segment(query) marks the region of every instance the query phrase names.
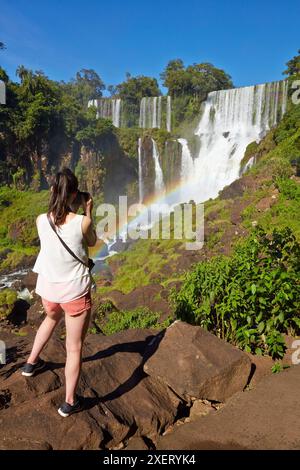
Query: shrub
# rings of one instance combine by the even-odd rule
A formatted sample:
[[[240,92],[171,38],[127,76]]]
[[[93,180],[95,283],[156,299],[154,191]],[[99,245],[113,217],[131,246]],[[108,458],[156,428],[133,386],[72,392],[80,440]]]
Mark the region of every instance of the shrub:
[[[108,317],[105,323],[101,324],[101,329],[105,335],[110,335],[127,329],[150,328],[158,328],[162,329],[166,327],[171,323],[171,319],[169,317],[164,323],[159,323],[160,314],[152,311],[147,308],[143,307],[139,307],[133,310],[123,311],[115,311],[108,314]]]
[[[221,256],[196,265],[193,271],[186,274],[185,280],[179,292],[172,291],[171,300],[174,304],[176,317],[193,324],[199,325],[212,332],[218,336],[250,352],[258,354],[269,354],[275,358],[283,356],[285,348],[282,333],[298,333],[300,329],[300,246],[290,229],[274,230],[270,237],[262,229],[258,228],[247,241],[237,247],[231,258]]]
[[[8,288],[6,288],[0,291],[0,319],[5,318],[10,314],[13,307],[17,299],[17,292]]]
[[[279,190],[279,191],[286,199],[300,201],[300,185],[295,182],[294,180],[290,179],[282,178],[278,178],[276,182],[276,185]]]

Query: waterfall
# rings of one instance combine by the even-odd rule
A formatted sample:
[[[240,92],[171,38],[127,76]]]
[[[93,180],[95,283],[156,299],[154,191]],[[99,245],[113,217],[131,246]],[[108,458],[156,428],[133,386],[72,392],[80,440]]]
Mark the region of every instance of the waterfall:
[[[144,128],[161,128],[161,97],[143,97],[141,100],[140,106],[139,127]]]
[[[138,140],[138,167],[139,185],[139,203],[142,203],[143,201],[144,194],[143,185],[142,165],[142,140],[140,137]]]
[[[286,80],[283,81],[282,90],[282,101],[281,114],[281,118],[285,114],[287,105],[288,95],[288,81]]]
[[[166,127],[168,132],[171,132],[171,97],[169,96],[167,96],[167,105],[166,122]]]
[[[165,189],[163,177],[163,174],[159,159],[159,155],[157,145],[155,141],[151,137],[152,145],[152,151],[155,167],[155,194],[163,193]]]
[[[121,99],[112,99],[112,117],[113,125],[116,127],[120,127],[120,115],[121,103]]]
[[[161,126],[161,113],[162,97],[160,96],[158,97],[158,101],[157,118],[157,123],[158,121],[157,127],[160,128]]]
[[[152,128],[157,128],[157,97],[154,97],[152,101]]]
[[[181,180],[180,197],[180,201],[188,201],[190,197],[189,189],[187,183],[188,179],[194,174],[194,161],[192,157],[189,149],[187,140],[183,138],[179,138],[178,141],[182,146],[181,167]]]
[[[158,97],[143,97],[140,103],[139,126],[141,128],[161,128],[162,122],[162,106],[164,106],[164,110],[166,117],[166,127],[169,132],[171,131],[171,96],[164,97],[160,96]]]
[[[145,128],[146,126],[146,99],[144,96],[141,100],[140,107],[139,125],[140,128]]]
[[[276,125],[286,110],[287,98],[287,81],[282,81],[259,85],[219,91],[209,93],[207,99],[203,104],[201,119],[195,133],[200,139],[200,150],[198,156],[194,160],[194,165],[189,168],[189,175],[188,194],[189,198],[199,202],[216,197],[221,189],[239,177],[240,169],[240,164],[247,146],[250,142],[261,140],[269,129]],[[183,146],[184,165],[187,165],[185,143],[181,142]]]
[[[115,127],[120,127],[121,100],[122,99],[103,98],[98,99],[89,100],[88,107],[95,106],[97,110],[96,117],[99,118],[111,119]]]
[[[183,138],[179,138],[178,141],[181,144],[182,148],[181,169],[181,181],[185,181],[193,174],[194,170],[194,161],[192,157],[189,149],[187,140]]]

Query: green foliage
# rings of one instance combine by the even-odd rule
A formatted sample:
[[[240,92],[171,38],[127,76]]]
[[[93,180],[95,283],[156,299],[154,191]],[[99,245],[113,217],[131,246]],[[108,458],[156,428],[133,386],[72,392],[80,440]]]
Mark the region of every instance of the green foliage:
[[[274,139],[277,144],[285,144],[285,153],[287,158],[292,159],[296,157],[300,157],[300,136],[299,132],[300,124],[300,106],[292,103],[293,102],[289,101],[287,113],[283,117],[283,118],[277,127],[274,132]],[[287,146],[289,143],[290,147]]]
[[[149,328],[162,329],[167,327],[171,323],[171,319],[169,317],[165,322],[161,323],[159,321],[160,314],[153,312],[147,308],[139,307],[135,309],[130,311],[117,311],[109,313],[107,321],[101,325],[101,329],[105,335],[109,335],[128,329]]]
[[[88,99],[102,96],[104,85],[99,76],[92,70],[84,69],[77,73],[75,79],[68,83],[51,81],[42,71],[33,71],[21,66],[16,70],[21,83],[14,83],[10,81],[4,70],[0,68],[0,77],[7,83],[7,105],[0,107],[0,153],[5,164],[0,166],[0,181],[7,183],[12,183],[22,190],[32,182],[31,188],[37,190],[45,183],[41,178],[40,171],[43,157],[47,157],[48,168],[56,169],[59,158],[66,150],[78,147],[77,135],[79,141],[84,140],[95,141],[111,131],[111,124],[97,121],[92,109],[87,109]],[[20,174],[21,170],[25,174]]]
[[[96,119],[89,120],[88,125],[84,128],[76,133],[76,139],[82,144],[89,148],[95,149],[99,144],[101,138],[109,135],[114,133],[114,127],[111,121],[112,120],[100,118]]]
[[[12,176],[13,180],[13,184],[16,189],[21,189],[19,190],[25,189],[24,180],[25,172],[24,168],[20,168],[20,166],[15,173],[14,172]]]
[[[287,365],[283,364],[283,366],[280,362],[276,362],[272,367],[271,370],[273,374],[274,372],[274,374],[282,372],[283,370],[288,368],[291,366]]]
[[[292,59],[287,62],[287,68],[283,73],[283,74],[291,76],[293,75],[300,74],[300,48],[298,51],[298,55],[294,56]]]
[[[116,131],[120,145],[124,151],[126,155],[127,155],[132,158],[136,158],[138,153],[137,146],[138,139],[140,135],[140,129],[134,128],[117,128]]]
[[[0,319],[7,317],[11,312],[13,306],[17,299],[17,292],[11,289],[6,288],[0,291]]]
[[[92,69],[81,69],[76,75],[75,79],[72,79],[70,83],[65,84],[65,88],[68,93],[75,98],[76,102],[78,102],[82,109],[86,109],[90,99],[96,99],[102,97],[102,92],[105,88],[105,84],[97,73]]]
[[[190,65],[185,68],[182,60],[179,59],[169,61],[160,78],[163,80],[163,85],[168,88],[168,92],[172,97],[186,95],[197,96],[201,100],[205,99],[208,93],[215,90],[231,88],[233,87],[231,77],[222,70],[215,67],[209,63],[202,63]]]
[[[285,348],[282,333],[294,333],[300,330],[300,246],[290,229],[274,230],[272,236],[268,236],[264,231],[258,228],[252,236],[245,242],[237,247],[232,257],[228,258],[223,256],[213,258],[209,261],[198,264],[193,271],[187,274],[183,286],[179,292],[173,292],[171,297],[175,307],[175,314],[178,318],[203,327],[214,333],[219,337],[238,345],[247,351],[259,354],[269,354],[274,358],[283,356]]]
[[[83,161],[79,160],[76,166],[74,171],[79,183],[79,187],[80,187],[82,183],[87,177],[87,171],[86,166],[81,162]]]
[[[159,89],[157,80],[151,77],[143,76],[131,77],[129,74],[127,80],[116,86],[116,92],[119,97],[131,103],[135,103],[139,104],[140,100],[144,97],[159,96],[161,93]]]
[[[38,236],[36,226],[36,218],[38,214],[46,211],[48,205],[49,191],[36,192],[32,191],[22,191],[12,188],[3,185],[0,189],[0,248],[11,250],[5,258],[1,258],[0,265],[0,269],[7,268],[15,268],[29,255],[36,254],[38,249]]]
[[[127,73],[127,80],[110,89],[113,93],[123,100],[122,109],[122,126],[135,127],[138,125],[140,102],[143,97],[159,96],[161,93],[156,79],[151,77],[141,76],[131,77],[131,75]]]
[[[278,178],[276,181],[276,185],[283,197],[288,200],[295,200],[299,202],[300,202],[300,185],[296,183],[296,181],[289,178]]]
[[[240,166],[242,170],[245,166],[247,164],[251,157],[255,155],[258,149],[258,143],[255,141],[248,144],[248,146],[246,148],[243,159],[242,158]]]

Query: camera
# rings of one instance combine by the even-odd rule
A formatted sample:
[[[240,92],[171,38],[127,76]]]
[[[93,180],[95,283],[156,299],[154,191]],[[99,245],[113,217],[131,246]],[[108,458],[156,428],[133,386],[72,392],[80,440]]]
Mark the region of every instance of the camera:
[[[86,202],[90,199],[90,194],[88,192],[82,191],[78,191],[77,196],[77,197],[81,198],[81,202],[83,199],[85,203]]]
[[[72,202],[70,206],[70,207],[73,212],[77,212],[80,207],[83,207],[84,211],[85,209],[85,205],[87,202],[91,197],[89,193],[87,192],[78,190],[77,194],[76,194],[75,198]]]

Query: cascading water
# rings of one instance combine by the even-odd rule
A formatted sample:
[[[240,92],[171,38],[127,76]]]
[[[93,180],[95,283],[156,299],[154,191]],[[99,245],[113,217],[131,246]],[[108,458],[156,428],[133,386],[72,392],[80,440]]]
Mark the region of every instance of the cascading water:
[[[167,96],[167,106],[166,123],[166,127],[168,132],[171,132],[171,97],[169,96]]]
[[[100,99],[89,100],[88,107],[92,106],[96,106],[97,111],[96,118],[102,118],[111,119],[115,127],[120,127],[121,102],[121,99],[117,98],[118,99],[102,98]]]
[[[240,164],[247,146],[251,142],[261,140],[270,128],[278,123],[286,111],[288,88],[287,80],[259,85],[219,91],[210,93],[202,106],[201,118],[195,133],[199,138],[200,148],[198,155],[192,158],[186,139],[177,139],[182,147],[180,191],[166,192],[160,160],[156,142],[152,139],[152,151],[155,173],[154,189],[155,195],[162,197],[163,202],[174,205],[192,200],[198,203],[216,197],[221,189],[239,177],[240,171]],[[159,96],[155,103],[156,115],[153,110],[154,98],[142,98],[140,110],[140,127],[145,127],[160,123],[161,115],[161,101]],[[139,168],[139,201],[142,202],[146,188],[143,181],[142,162],[142,140],[139,139],[138,146]],[[171,130],[171,100],[167,97],[167,129]],[[149,227],[144,213],[140,218],[141,226]],[[248,169],[254,162],[254,157],[246,164]]]
[[[200,142],[200,151],[190,171],[187,198],[200,202],[216,197],[221,189],[239,177],[240,169],[240,164],[247,146],[251,141],[259,141],[272,126],[276,125],[286,110],[287,96],[287,85],[284,81],[220,91],[209,93],[207,100],[203,103],[202,116],[195,134],[199,136]]]
[[[189,190],[186,184],[188,180],[194,173],[194,167],[195,165],[189,149],[187,140],[183,138],[179,138],[178,141],[182,146],[181,167],[181,182],[182,184],[180,197],[181,201],[187,201],[189,196]]]
[[[153,158],[155,166],[155,194],[160,194],[164,192],[165,190],[164,182],[163,178],[163,174],[159,159],[159,154],[156,142],[152,139],[151,138],[152,144],[152,150]]]
[[[160,96],[158,97],[142,97],[140,104],[139,127],[142,128],[161,128],[162,126],[166,126],[166,128],[170,133],[171,129],[171,96],[164,97]],[[164,111],[164,118],[162,124],[162,106]]]
[[[143,185],[142,165],[142,140],[140,137],[138,140],[138,166],[139,184],[139,203],[142,203],[143,201],[144,194]]]
[[[162,96],[158,97],[143,97],[140,104],[140,108],[139,127],[144,128],[161,128],[161,104]]]
[[[121,99],[112,99],[112,121],[114,126],[116,127],[120,127],[120,117],[121,103]]]

